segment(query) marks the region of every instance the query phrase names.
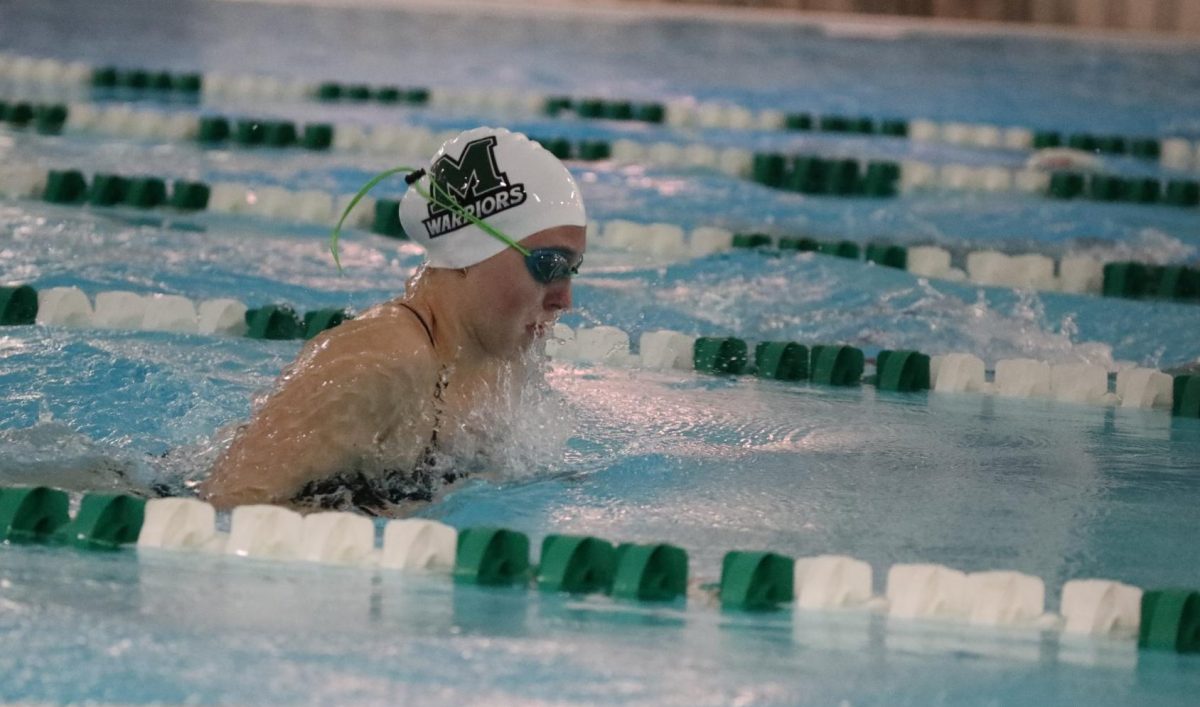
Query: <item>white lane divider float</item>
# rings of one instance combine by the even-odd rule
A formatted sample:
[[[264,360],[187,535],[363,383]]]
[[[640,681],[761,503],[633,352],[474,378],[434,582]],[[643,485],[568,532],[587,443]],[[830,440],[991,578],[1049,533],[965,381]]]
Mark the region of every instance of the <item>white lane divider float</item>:
[[[454,566],[457,548],[457,533],[452,527],[436,521],[416,519],[390,521],[385,527],[382,551],[379,563],[384,568],[425,571],[450,572]]]
[[[303,557],[304,519],[299,513],[283,507],[268,505],[246,505],[233,508],[231,515],[230,531],[225,548],[225,554],[241,557],[283,560],[298,560]]]
[[[1109,635],[1129,638],[1136,637],[1140,621],[1141,589],[1119,582],[1096,579],[1075,579],[1065,583],[1062,590],[1061,611],[1065,621],[1063,629],[1065,633],[1091,635]]]
[[[872,571],[869,564],[851,557],[835,555],[824,555],[815,557],[795,559],[794,568],[794,589],[797,608],[809,610],[823,610],[862,607],[872,601]]]
[[[953,352],[930,357],[930,390],[936,393],[985,393],[1004,397],[1053,399],[1060,402],[1147,408],[1171,408],[1173,377],[1151,369],[1125,369],[1118,372],[1116,390],[1110,392],[1108,370],[1102,366],[1083,364],[1051,364],[1033,359],[1005,359],[997,362],[992,382],[987,381],[985,362],[971,353]],[[628,334],[617,328],[606,326],[574,330],[559,322],[546,342],[545,354],[555,360],[634,367],[656,370],[690,370],[694,368],[693,348],[696,337],[670,330],[644,331],[639,340],[639,351],[635,354],[630,351]]]
[[[895,619],[947,621],[981,626],[1059,630],[1067,634],[1132,638],[1138,633],[1142,589],[1102,579],[1071,580],[1062,587],[1061,617],[1045,612],[1045,583],[1037,577],[1012,571],[963,572],[936,564],[895,564],[887,572],[886,596],[873,596],[871,565],[850,556],[824,555],[797,559],[794,565],[794,607],[799,612],[859,611],[878,612]],[[320,512],[303,516],[287,508],[265,505],[250,505],[233,508],[229,536],[217,533],[214,507],[197,499],[165,498],[148,500],[137,547],[198,552],[217,550],[228,556],[283,561],[298,561],[417,572],[450,573],[456,561],[457,530],[437,521],[418,519],[390,520],[384,528],[382,546],[375,549],[375,523],[367,517],[345,512]]]
[[[934,618],[962,619],[967,616],[969,605],[966,599],[966,576],[963,572],[936,564],[897,564],[890,568],[887,575],[886,596],[889,603],[888,612],[890,616],[903,619]]]
[[[142,295],[123,291],[104,291],[95,295],[95,308],[78,287],[58,287],[38,291],[39,305],[37,324],[78,328],[99,328],[161,331],[242,336],[248,331],[245,320],[246,304],[234,299],[220,298],[195,303],[187,297],[165,294]]]
[[[374,523],[368,518],[351,512],[316,512],[303,517],[300,559],[328,564],[355,565],[367,564],[373,559],[375,532]]]
[[[162,498],[147,501],[144,508],[144,519],[137,543],[138,547],[168,549],[201,549],[213,540],[217,533],[215,524],[216,512],[210,504],[196,499],[184,498]]]

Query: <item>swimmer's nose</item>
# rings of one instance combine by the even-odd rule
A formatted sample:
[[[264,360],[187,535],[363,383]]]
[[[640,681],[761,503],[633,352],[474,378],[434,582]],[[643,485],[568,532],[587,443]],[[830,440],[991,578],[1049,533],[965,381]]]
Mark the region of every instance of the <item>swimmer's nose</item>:
[[[566,280],[551,285],[546,288],[543,305],[546,310],[555,312],[569,310],[572,304],[572,297],[570,281]]]

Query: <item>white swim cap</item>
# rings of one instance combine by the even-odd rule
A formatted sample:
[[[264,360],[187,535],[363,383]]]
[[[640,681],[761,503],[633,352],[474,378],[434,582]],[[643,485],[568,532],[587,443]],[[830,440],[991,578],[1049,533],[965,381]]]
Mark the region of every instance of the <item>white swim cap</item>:
[[[481,127],[464,132],[444,143],[432,160],[426,174],[413,185],[436,199],[440,193],[450,193],[464,209],[515,241],[555,226],[586,226],[586,214],[577,184],[561,161],[540,145],[523,135],[501,128]],[[500,252],[509,246],[451,210],[429,202],[410,185],[399,207],[401,223],[408,237],[426,249],[428,262],[432,267],[461,268],[476,264]],[[431,177],[440,188],[438,195],[431,191]]]

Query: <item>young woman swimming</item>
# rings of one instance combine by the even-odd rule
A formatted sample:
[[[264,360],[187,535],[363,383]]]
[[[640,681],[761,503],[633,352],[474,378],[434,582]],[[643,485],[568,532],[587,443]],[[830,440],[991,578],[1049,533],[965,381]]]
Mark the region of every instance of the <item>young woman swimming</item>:
[[[586,245],[586,214],[577,184],[559,159],[523,135],[496,128],[477,128],[456,136],[441,147],[426,170],[409,175],[410,187],[400,205],[401,222],[408,236],[426,250],[426,264],[401,297],[377,306],[312,340],[282,375],[272,393],[239,430],[200,488],[201,495],[221,509],[254,502],[312,505],[312,500],[336,495],[358,508],[377,509],[411,500],[428,500],[439,483],[458,474],[437,464],[441,449],[451,448],[469,417],[521,362],[529,348],[571,304],[571,277],[578,271]]]

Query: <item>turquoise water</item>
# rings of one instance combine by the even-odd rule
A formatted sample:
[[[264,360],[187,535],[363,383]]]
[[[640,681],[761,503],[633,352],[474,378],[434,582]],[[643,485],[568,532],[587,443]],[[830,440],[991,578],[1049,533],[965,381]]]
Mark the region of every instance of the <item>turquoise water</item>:
[[[1050,635],[885,621],[879,617],[723,614],[700,599],[658,609],[532,592],[453,588],[448,580],[190,556],[81,553],[65,549],[0,546],[0,696],[7,700],[200,703],[669,704],[1189,703],[1200,683],[1195,659],[1134,653],[1127,644],[1073,644]],[[1052,610],[1066,579],[1096,576],[1148,587],[1200,585],[1194,509],[1199,499],[1200,423],[1161,413],[965,395],[907,395],[556,364],[526,416],[511,422],[508,461],[451,490],[420,513],[456,526],[503,525],[540,537],[553,532],[587,533],[618,541],[671,541],[689,550],[694,577],[713,581],[727,549],[770,549],[796,556],[843,552],[871,563],[878,592],[891,563],[929,561],[967,570],[1013,569],[1043,577]],[[964,38],[915,34],[886,40],[826,36],[815,26],[712,24],[699,21],[562,19],[287,7],[218,2],[77,2],[7,2],[0,46],[6,52],[108,63],[464,88],[490,86],[644,99],[686,96],[823,112],[1012,123],[1071,130],[1200,136],[1200,49],[1000,36]],[[1196,306],[1026,292],[920,280],[906,273],[823,257],[732,253],[660,267],[623,253],[598,252],[577,282],[573,324],[618,325],[634,334],[654,329],[943,352],[1172,368],[1200,358]],[[44,483],[80,490],[180,488],[204,472],[216,429],[239,420],[295,354],[298,344],[173,334],[28,328],[0,331],[0,483]],[[0,200],[0,280],[97,290],[122,289],[317,307],[366,305],[397,294],[421,257],[412,247],[362,232],[347,235],[344,278],[331,267],[322,228],[217,214],[167,215]],[[1197,213],[1174,208],[1053,202],[1022,195],[920,195],[884,201],[827,199],[787,194],[705,171],[622,168],[573,164],[593,217],[805,233],[818,237],[1064,254],[1083,251],[1163,262],[1196,261]],[[202,150],[186,145],[70,135],[59,138],[0,132],[0,166],[21,163],[350,192],[377,169],[429,156]],[[572,137],[633,137],[842,154],[1016,165],[1023,155],[887,139],[704,130],[532,118],[511,127]],[[253,114],[458,128],[501,119],[409,108],[254,105]],[[1154,165],[1117,160],[1115,169],[1166,175]]]

